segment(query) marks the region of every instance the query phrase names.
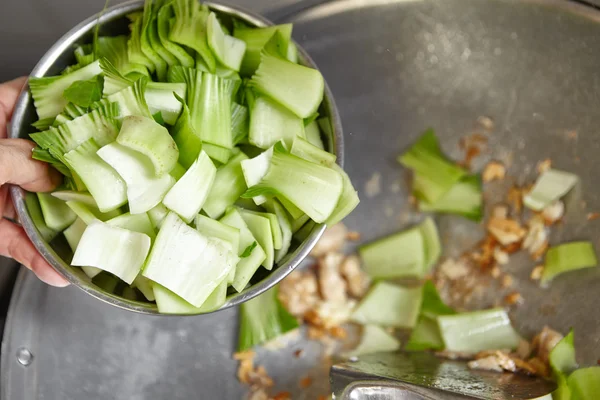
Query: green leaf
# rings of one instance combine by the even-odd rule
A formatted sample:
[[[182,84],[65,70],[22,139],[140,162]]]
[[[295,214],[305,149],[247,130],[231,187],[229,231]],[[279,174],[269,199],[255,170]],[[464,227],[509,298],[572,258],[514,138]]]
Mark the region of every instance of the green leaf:
[[[64,91],[63,96],[67,101],[81,107],[88,107],[93,103],[100,100],[102,95],[102,88],[101,81],[95,77],[90,80],[84,81],[77,81],[72,84]]]
[[[254,249],[258,245],[257,241],[254,241],[254,242],[245,248],[245,249],[239,257],[241,258],[245,258],[249,257]]]
[[[152,115],[152,116],[155,122],[156,122],[162,126],[165,126],[165,122],[163,118],[162,113],[159,111]]]

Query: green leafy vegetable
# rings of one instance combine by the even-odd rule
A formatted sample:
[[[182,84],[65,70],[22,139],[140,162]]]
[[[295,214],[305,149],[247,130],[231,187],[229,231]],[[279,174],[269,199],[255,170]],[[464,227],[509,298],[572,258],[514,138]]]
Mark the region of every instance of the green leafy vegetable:
[[[438,327],[437,317],[441,315],[451,315],[456,314],[454,310],[446,305],[440,297],[435,286],[431,281],[427,281],[423,286],[422,303],[419,318],[417,324],[412,332],[405,349],[415,351],[430,350],[442,350],[445,346]]]
[[[96,154],[100,148],[94,139],[89,139],[73,150],[65,154],[64,157],[70,166],[83,181],[96,202],[100,211],[105,212],[112,211],[123,205],[127,202],[126,189],[126,185],[117,172]]]
[[[541,283],[546,283],[550,281],[560,274],[584,268],[595,267],[597,264],[597,259],[593,245],[589,242],[572,242],[552,247],[546,252],[545,265],[542,275]]]
[[[269,219],[256,213],[251,213],[244,210],[239,210],[241,215],[252,234],[265,253],[266,257],[262,264],[267,270],[271,270],[273,268],[274,260],[274,252],[273,237],[271,227],[271,223]]]
[[[474,353],[485,350],[502,349],[514,349],[519,345],[520,338],[512,326],[507,314],[503,309],[492,309],[488,310],[468,312],[459,314],[438,316],[437,319],[446,350],[453,351]]]
[[[398,350],[400,347],[400,341],[390,334],[384,329],[376,325],[369,324],[364,326],[362,332],[361,341],[354,349],[347,353],[345,353],[345,356],[350,357],[355,357],[374,353],[385,352],[392,352]]]
[[[420,287],[410,288],[396,285],[381,281],[374,285],[360,303],[353,313],[351,319],[356,322],[364,324],[376,324],[385,326],[411,328],[415,327],[422,301],[422,291]]]
[[[35,106],[40,119],[53,118],[57,116],[63,109],[67,105],[68,101],[63,95],[64,91],[77,81],[84,81],[94,78],[102,72],[99,61],[95,61],[87,66],[65,75],[52,77],[37,78],[33,77],[29,79],[29,85]]]
[[[274,147],[269,169],[259,184],[255,185],[247,190],[242,197],[250,198],[261,195],[284,197],[318,223],[324,222],[333,212],[342,193],[343,185],[343,178],[337,171],[302,159],[287,152],[279,142]]]
[[[227,164],[220,166],[217,170],[211,190],[203,208],[207,215],[215,219],[220,217],[229,206],[233,205],[238,198],[242,195],[247,188],[240,163],[248,157],[244,153],[240,152],[229,160]]]
[[[179,151],[176,144],[170,135],[167,129],[148,118],[137,116],[131,116],[124,118],[121,129],[117,138],[117,142],[121,145],[141,153],[148,157],[154,167],[154,174],[158,177],[162,176],[172,170],[175,166],[179,157]]]
[[[414,187],[414,193],[418,198],[426,200],[429,203],[435,203],[455,185],[466,173],[463,169],[446,159],[441,150],[436,136],[433,130],[429,129],[402,155],[398,157],[398,161],[406,167],[412,169],[419,177],[418,186]]]
[[[475,175],[466,175],[456,183],[443,195],[436,202],[430,203],[423,199],[419,200],[419,209],[422,211],[431,211],[435,212],[461,215],[469,219],[476,221],[480,221],[483,215],[483,201],[481,181],[479,176]],[[415,173],[413,184],[414,190],[419,192],[428,191],[422,187],[429,184],[429,181],[423,180],[419,174]]]
[[[251,232],[245,222],[238,210],[234,208],[230,208],[226,214],[221,218],[220,222],[240,230],[240,238],[238,252],[239,256],[244,255],[250,246],[250,254],[240,259],[236,267],[235,276],[232,283],[233,288],[240,293],[245,288],[256,271],[266,258],[265,252]],[[254,242],[256,245],[252,247]]]
[[[277,297],[279,287],[275,286],[264,293],[244,303],[240,307],[240,324],[238,344],[238,351],[243,351],[267,342],[294,329],[298,328],[299,324],[297,320],[284,309]]]
[[[230,269],[235,267],[237,256],[225,247],[223,241],[219,241],[208,238],[188,226],[174,213],[169,213],[163,222],[144,268],[143,275],[153,281],[165,287],[196,307],[200,307],[220,283],[228,276]]]
[[[217,60],[226,67],[234,71],[239,71],[246,48],[246,43],[243,41],[234,37],[225,34],[215,14],[216,13],[210,13],[207,23],[207,41]]]
[[[61,232],[59,232],[48,227],[45,222],[40,205],[37,195],[35,193],[27,192],[25,196],[25,203],[30,216],[36,228],[39,232],[41,236],[45,241],[49,242],[57,236]]]
[[[202,207],[207,198],[216,175],[216,168],[206,153],[202,151],[198,158],[168,192],[163,199],[163,203],[166,207],[175,212],[187,223],[191,222],[198,213]]]
[[[577,175],[559,170],[551,169],[546,171],[540,176],[531,190],[524,196],[523,201],[525,205],[532,210],[539,211],[556,201],[568,193],[571,189],[578,181]]]
[[[99,221],[94,221],[87,227],[80,240],[72,260],[72,266],[91,266],[112,273],[130,285],[140,270],[150,249],[151,241],[147,235],[108,225]]]
[[[259,92],[265,94],[284,106],[301,118],[305,118],[316,112],[323,98],[324,88],[324,79],[319,71],[287,61],[263,52],[259,66],[251,80],[251,85]]]
[[[600,367],[594,366],[595,367],[582,368],[575,371],[568,377],[568,384],[572,394],[572,398],[575,400],[591,400],[596,399],[600,390]]]
[[[261,28],[250,28],[246,27],[236,28],[234,31],[234,37],[238,38],[246,43],[246,51],[243,58],[240,71],[244,76],[250,76],[255,72],[259,65],[261,60],[261,53],[265,46],[271,39],[276,32],[279,31],[282,38],[286,38],[288,42],[291,42],[292,24],[284,24]]]
[[[76,216],[65,203],[65,202],[47,193],[38,193],[37,195],[46,226],[51,230],[61,232],[75,221]]]
[[[161,202],[168,191],[172,188],[175,183],[175,179],[169,174],[165,174],[159,177],[155,176],[153,167],[150,161],[143,154],[114,142],[97,151],[97,155],[115,170],[126,184],[126,196],[129,203],[130,212],[134,214],[143,213],[147,212],[156,206]]]
[[[269,148],[279,141],[284,140],[290,147],[296,136],[304,137],[304,127],[302,119],[298,117],[280,105],[266,97],[262,96],[255,99],[250,111],[250,117],[249,134],[248,139],[250,143],[260,148],[265,149]]]
[[[71,103],[78,106],[87,108],[93,103],[100,100],[102,95],[102,88],[101,81],[95,77],[90,80],[84,81],[75,81],[64,91],[63,95],[66,100]]]
[[[196,0],[174,0],[172,4],[174,12],[175,18],[170,30],[169,39],[174,42],[188,47],[196,51],[201,57],[210,72],[216,71],[216,62],[208,45],[207,38],[207,31],[206,26],[209,14],[208,8],[199,4]]]

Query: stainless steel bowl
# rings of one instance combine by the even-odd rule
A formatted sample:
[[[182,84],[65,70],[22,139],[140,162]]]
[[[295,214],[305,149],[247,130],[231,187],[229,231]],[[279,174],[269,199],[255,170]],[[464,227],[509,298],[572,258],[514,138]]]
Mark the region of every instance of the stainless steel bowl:
[[[126,14],[143,9],[143,0],[136,0],[111,7],[99,17],[93,16],[80,23],[55,43],[41,59],[32,71],[31,76],[38,77],[56,75],[65,67],[73,62],[72,50],[75,44],[90,41],[94,27],[100,23],[102,35],[126,33],[127,29]],[[44,241],[32,220],[24,201],[26,192],[19,187],[11,187],[11,194],[21,224],[37,249],[53,268],[66,278],[71,283],[92,296],[116,307],[144,314],[159,314],[156,306],[149,303],[134,301],[106,292],[95,285],[81,271],[66,264],[58,254],[58,249]],[[243,292],[229,295],[227,301],[219,310],[225,309],[244,302],[264,292],[279,282],[299,265],[312,249],[326,228],[322,224],[316,226],[304,242],[291,248],[285,262],[270,271],[260,269],[249,285]],[[30,124],[36,120],[36,113],[27,86],[20,95],[13,116],[10,129],[10,138],[27,138],[32,129]],[[331,118],[333,128],[332,137],[326,138],[329,145],[329,150],[335,152],[339,164],[343,166],[343,135],[338,111],[329,88],[326,83],[322,114]],[[212,3],[206,3],[213,11],[240,19],[251,25],[258,27],[273,25],[270,21],[240,8]],[[317,68],[306,52],[298,46],[300,64]]]

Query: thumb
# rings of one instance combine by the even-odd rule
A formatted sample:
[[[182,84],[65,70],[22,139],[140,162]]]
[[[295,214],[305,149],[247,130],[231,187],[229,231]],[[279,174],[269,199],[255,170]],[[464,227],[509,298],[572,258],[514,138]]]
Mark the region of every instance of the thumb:
[[[17,185],[29,191],[40,192],[50,191],[56,187],[61,182],[61,178],[60,174],[46,163],[31,159],[32,150],[35,146],[32,141],[21,139],[2,139],[0,142],[0,186],[6,183]]]

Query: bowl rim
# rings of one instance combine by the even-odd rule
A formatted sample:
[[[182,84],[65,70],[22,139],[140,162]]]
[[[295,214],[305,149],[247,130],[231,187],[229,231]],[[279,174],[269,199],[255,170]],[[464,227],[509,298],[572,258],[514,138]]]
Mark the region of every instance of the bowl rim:
[[[35,247],[51,266],[73,285],[99,300],[121,309],[143,314],[167,316],[196,316],[214,313],[240,304],[261,294],[277,284],[296,268],[306,258],[325,230],[325,224],[317,224],[306,239],[301,243],[295,251],[287,255],[287,260],[268,274],[264,279],[236,294],[229,296],[224,304],[216,310],[199,314],[161,314],[154,304],[130,300],[107,292],[94,285],[90,279],[72,271],[69,267],[47,242],[43,240],[28,211],[25,202],[26,191],[18,186],[11,186],[10,191],[13,203],[17,212],[18,220]],[[133,0],[107,8],[106,12],[93,15],[78,24],[55,42],[34,67],[29,77],[43,77],[61,55],[73,48],[74,44],[93,29],[97,24],[101,24],[124,17],[126,14],[143,8],[144,0]],[[332,147],[337,157],[337,163],[343,167],[344,157],[344,148],[342,126],[338,110],[329,87],[325,81],[323,105],[328,112],[332,127]],[[212,10],[241,19],[257,27],[275,25],[270,20],[237,6],[211,2],[203,2]],[[28,106],[32,100],[27,83],[19,95],[10,124],[9,138],[19,138]],[[298,50],[300,60],[302,64],[319,69],[303,48],[294,41]]]

